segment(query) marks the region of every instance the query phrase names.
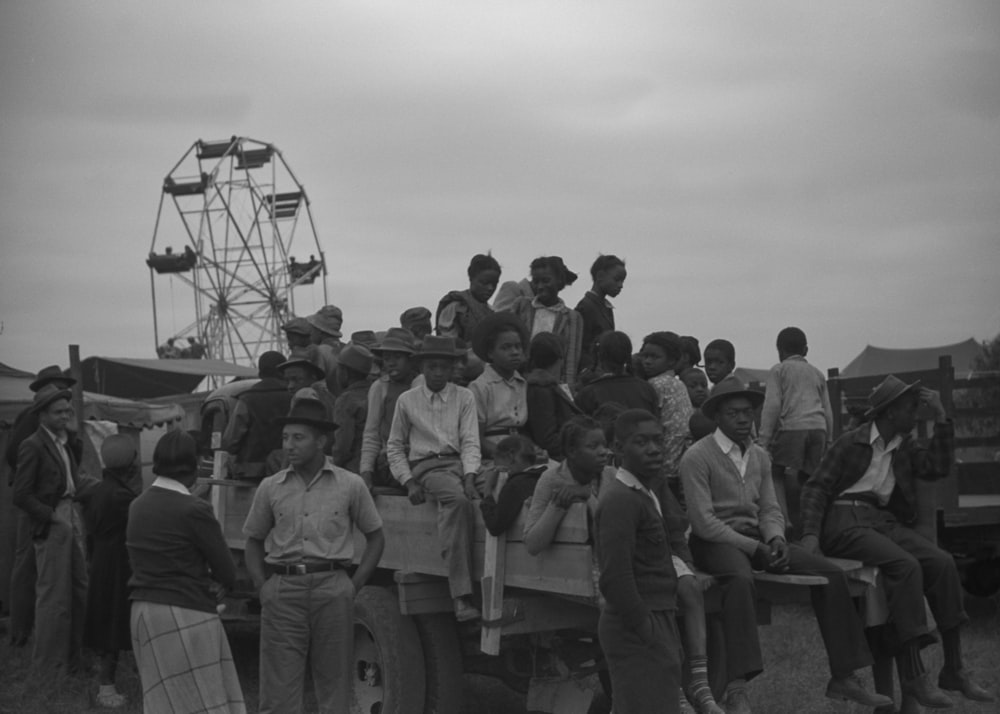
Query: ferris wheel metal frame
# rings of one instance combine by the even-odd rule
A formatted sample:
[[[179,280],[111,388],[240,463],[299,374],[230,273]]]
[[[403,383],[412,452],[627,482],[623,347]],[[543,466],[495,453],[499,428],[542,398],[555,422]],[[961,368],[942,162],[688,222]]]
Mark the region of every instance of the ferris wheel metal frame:
[[[193,314],[185,326],[169,335],[174,338],[194,338],[205,347],[206,357],[254,367],[261,352],[282,347],[281,325],[294,315],[294,287],[321,282],[323,305],[327,302],[326,279],[327,271],[307,193],[275,144],[235,136],[223,141],[196,140],[164,178],[147,265],[150,271],[155,346],[160,346],[160,327],[167,305],[157,303],[156,286],[157,276],[176,278],[192,291]],[[182,227],[167,226],[164,206],[171,202]],[[292,249],[309,253],[309,261],[297,262]],[[169,239],[183,243],[183,252],[175,253]],[[174,308],[171,283],[170,311]]]

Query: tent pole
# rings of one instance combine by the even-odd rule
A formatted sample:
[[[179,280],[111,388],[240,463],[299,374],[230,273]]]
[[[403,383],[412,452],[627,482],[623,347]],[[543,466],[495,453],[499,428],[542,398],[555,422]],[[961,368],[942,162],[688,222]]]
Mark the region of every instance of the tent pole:
[[[82,422],[84,418],[83,409],[83,397],[82,370],[80,358],[80,350],[79,345],[71,344],[69,350],[70,376],[76,381],[72,387],[72,401],[78,430],[82,428]]]

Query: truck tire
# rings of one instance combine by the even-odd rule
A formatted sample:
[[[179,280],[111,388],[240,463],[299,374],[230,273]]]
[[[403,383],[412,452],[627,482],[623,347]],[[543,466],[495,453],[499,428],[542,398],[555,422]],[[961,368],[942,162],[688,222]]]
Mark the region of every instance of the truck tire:
[[[425,703],[424,714],[460,714],[463,707],[464,691],[462,654],[454,617],[449,614],[433,614],[414,617],[422,646],[425,669]]]
[[[422,714],[425,700],[425,670],[420,640],[414,621],[400,614],[397,598],[393,592],[383,587],[365,586],[355,598],[354,667],[355,678],[351,703],[351,714]]]

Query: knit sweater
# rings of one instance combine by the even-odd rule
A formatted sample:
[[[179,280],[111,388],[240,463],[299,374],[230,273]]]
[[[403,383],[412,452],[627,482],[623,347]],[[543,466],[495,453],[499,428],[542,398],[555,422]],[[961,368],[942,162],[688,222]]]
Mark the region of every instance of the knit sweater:
[[[208,589],[214,580],[228,589],[233,586],[236,576],[235,566],[220,526],[207,502],[193,496],[154,486],[148,489],[130,505],[127,531],[127,544],[133,575],[129,581],[130,599],[172,605],[194,610],[215,613],[217,601]]]
[[[647,495],[614,479],[601,494],[596,513],[596,546],[600,575],[599,584],[608,609],[622,617],[627,627],[634,630],[649,617],[650,611],[675,610],[677,578],[673,565],[664,522],[656,508],[654,501]]]
[[[741,477],[736,466],[722,450],[714,437],[710,435],[692,445],[684,454],[680,463],[680,474],[693,533],[703,540],[731,544],[750,555],[754,553],[760,541],[768,542],[772,537],[784,535],[784,520],[776,498],[772,480],[770,458],[764,449],[754,444],[748,446],[749,459],[745,475]]]
[[[758,443],[766,448],[779,431],[826,429],[828,436],[832,429],[832,412],[825,378],[821,371],[809,363],[800,355],[792,355],[770,369],[762,410]]]

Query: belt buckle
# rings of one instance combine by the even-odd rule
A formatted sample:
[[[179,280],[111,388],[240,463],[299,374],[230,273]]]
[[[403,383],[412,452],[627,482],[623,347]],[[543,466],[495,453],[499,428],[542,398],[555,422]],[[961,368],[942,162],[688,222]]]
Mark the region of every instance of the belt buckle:
[[[307,574],[307,568],[306,564],[302,563],[298,563],[292,566],[295,574],[299,575],[303,575]]]

